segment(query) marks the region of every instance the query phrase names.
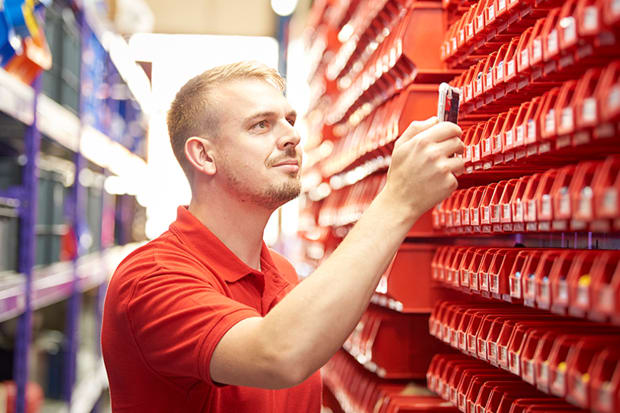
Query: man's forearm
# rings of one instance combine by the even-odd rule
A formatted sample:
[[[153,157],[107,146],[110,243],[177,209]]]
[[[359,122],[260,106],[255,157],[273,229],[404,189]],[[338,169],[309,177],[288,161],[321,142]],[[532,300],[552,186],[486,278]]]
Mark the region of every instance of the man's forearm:
[[[412,225],[419,216],[403,208],[398,210],[399,204],[388,199],[388,195],[383,191],[328,259],[312,274],[283,299],[263,320],[263,330],[272,343],[278,343],[284,352],[290,355],[292,361],[309,375],[321,367],[342,344],[360,319],[379,280]]]

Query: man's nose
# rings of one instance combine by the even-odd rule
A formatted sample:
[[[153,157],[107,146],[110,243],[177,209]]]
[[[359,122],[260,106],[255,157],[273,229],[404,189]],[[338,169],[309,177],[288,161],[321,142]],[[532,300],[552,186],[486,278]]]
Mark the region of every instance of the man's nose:
[[[286,125],[282,137],[279,138],[278,145],[279,149],[284,150],[291,147],[294,148],[299,144],[301,139],[299,134],[293,125],[285,121]]]

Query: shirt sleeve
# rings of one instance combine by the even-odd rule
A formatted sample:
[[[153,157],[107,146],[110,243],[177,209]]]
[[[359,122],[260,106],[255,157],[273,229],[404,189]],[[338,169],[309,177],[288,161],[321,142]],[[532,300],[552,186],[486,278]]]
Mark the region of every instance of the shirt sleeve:
[[[127,315],[137,345],[147,364],[159,375],[169,377],[187,377],[199,379],[215,385],[210,376],[210,361],[216,346],[229,329],[243,319],[261,316],[256,310],[226,296],[213,285],[199,275],[188,273],[171,273],[165,269],[160,270],[143,278],[135,284],[131,299],[128,304]]]

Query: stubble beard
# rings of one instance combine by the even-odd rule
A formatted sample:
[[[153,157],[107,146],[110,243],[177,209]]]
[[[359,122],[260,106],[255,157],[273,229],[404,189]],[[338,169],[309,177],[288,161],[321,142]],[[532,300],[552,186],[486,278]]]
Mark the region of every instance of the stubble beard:
[[[284,182],[272,185],[266,188],[261,188],[251,187],[248,182],[244,180],[234,170],[225,170],[224,174],[226,178],[228,188],[238,194],[240,199],[244,202],[269,209],[276,209],[285,203],[299,196],[301,189],[301,185],[298,173],[294,175],[289,175]]]

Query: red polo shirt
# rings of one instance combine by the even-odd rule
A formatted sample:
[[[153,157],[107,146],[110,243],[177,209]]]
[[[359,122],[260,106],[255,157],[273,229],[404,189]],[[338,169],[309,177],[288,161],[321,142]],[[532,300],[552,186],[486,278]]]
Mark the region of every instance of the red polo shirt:
[[[297,387],[281,390],[273,390],[214,384],[211,379],[209,366],[213,352],[219,341],[232,326],[245,318],[263,316],[293,288],[297,281],[295,270],[287,260],[263,245],[261,255],[261,272],[252,269],[244,263],[184,207],[179,207],[177,219],[163,235],[130,254],[119,266],[111,280],[105,302],[102,332],[102,351],[109,379],[113,413],[147,413],[258,412],[319,412],[321,403],[321,380],[318,372]]]

